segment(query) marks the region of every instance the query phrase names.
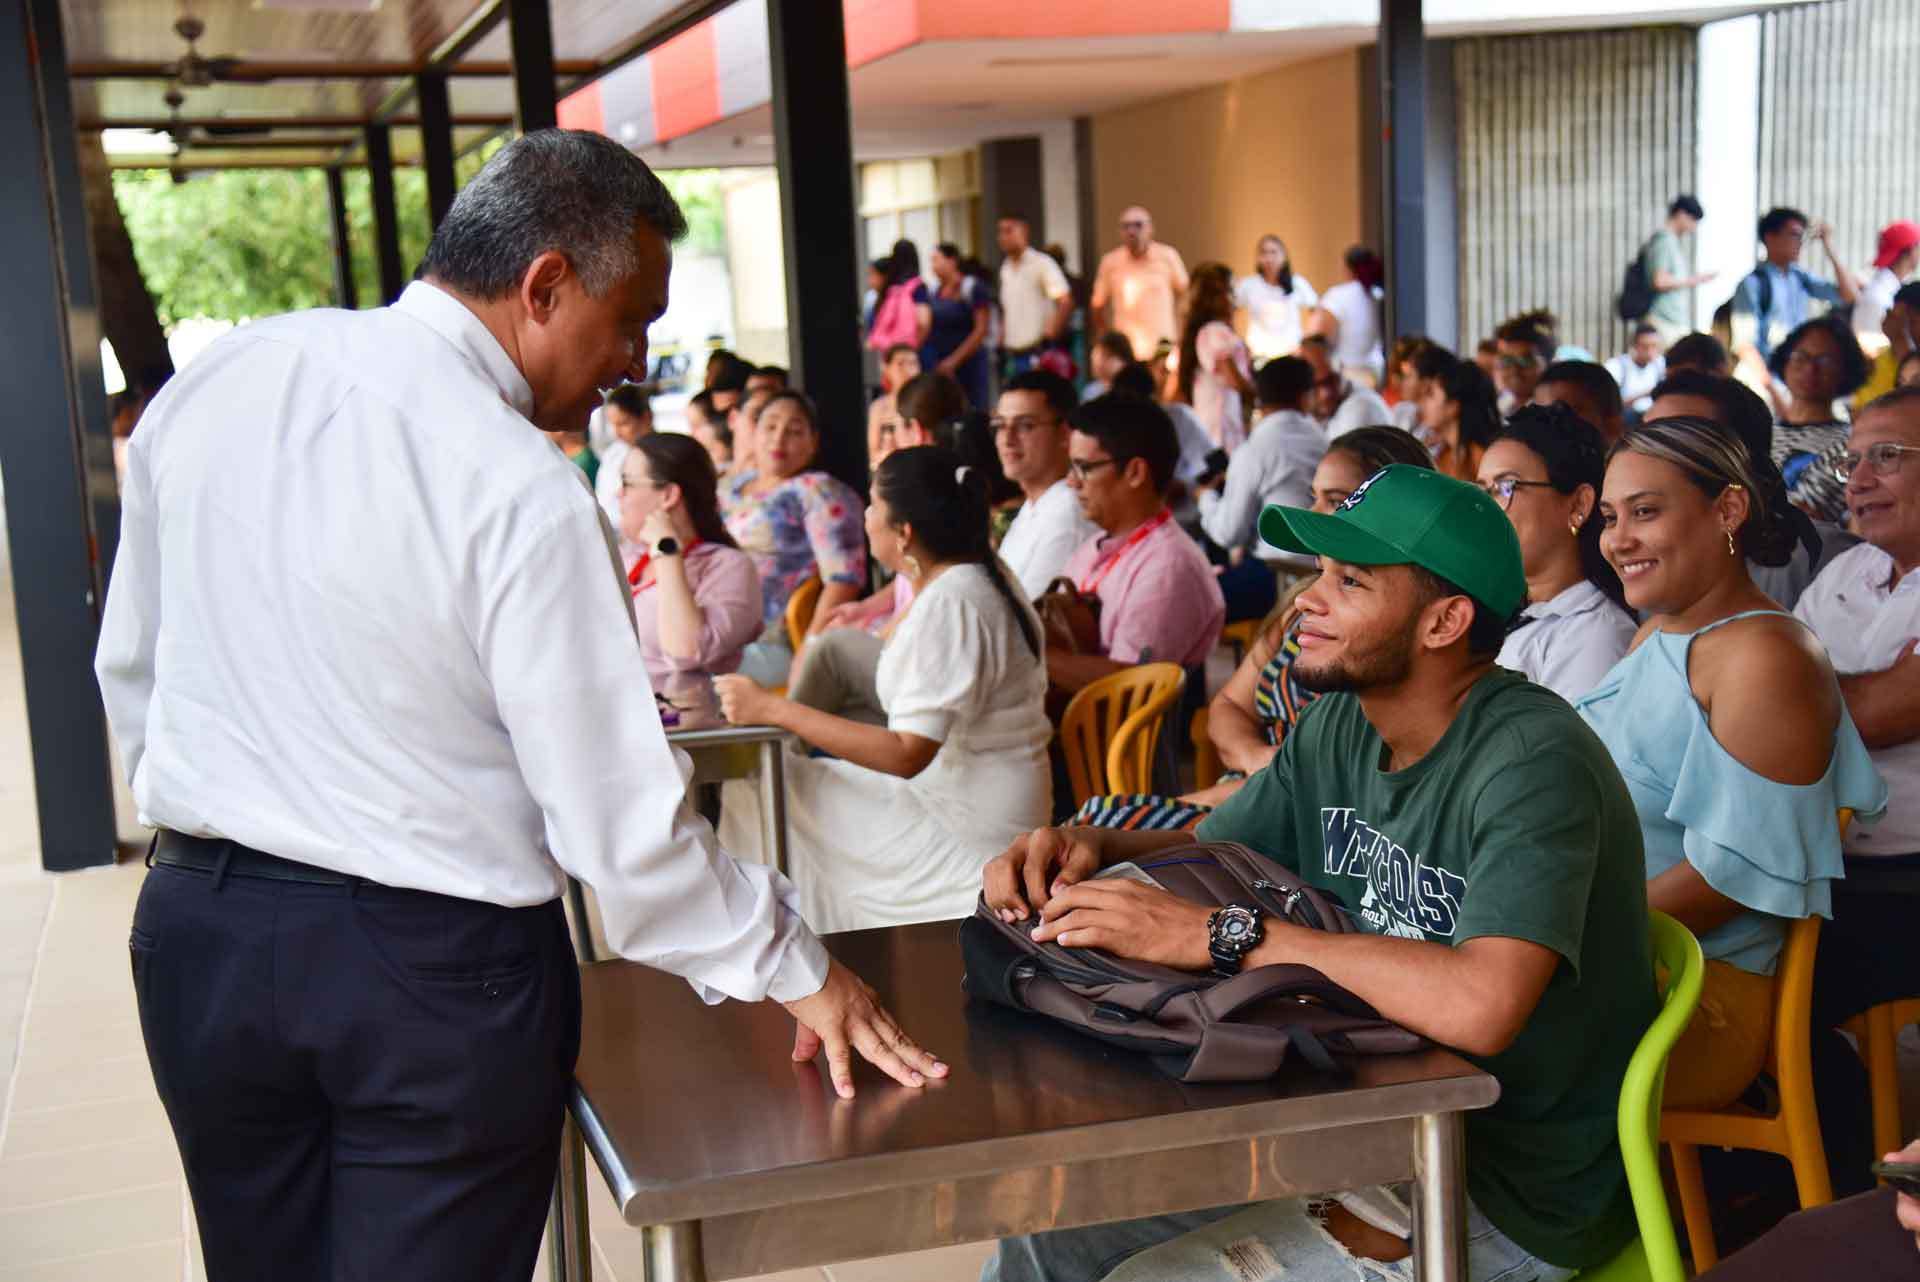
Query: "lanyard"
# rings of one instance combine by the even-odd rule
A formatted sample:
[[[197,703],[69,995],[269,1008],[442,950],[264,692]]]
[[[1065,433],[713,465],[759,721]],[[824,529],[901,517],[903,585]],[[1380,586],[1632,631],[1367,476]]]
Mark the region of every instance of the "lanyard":
[[[1079,586],[1083,595],[1094,596],[1105,578],[1129,551],[1171,518],[1171,510],[1163,507],[1158,513],[1132,532],[1122,544],[1097,568],[1097,572]]]
[[[655,584],[651,583],[642,584],[642,580],[651,563],[653,553],[649,549],[635,564],[628,574],[628,581],[635,595]],[[684,558],[703,541],[697,538],[682,547],[680,555]]]

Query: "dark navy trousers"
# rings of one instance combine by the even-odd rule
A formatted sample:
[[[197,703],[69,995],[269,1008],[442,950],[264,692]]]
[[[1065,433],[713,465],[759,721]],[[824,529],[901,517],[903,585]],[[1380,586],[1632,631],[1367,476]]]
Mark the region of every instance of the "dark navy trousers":
[[[579,977],[559,903],[517,909],[372,885],[313,885],[160,866],[150,871],[136,909],[130,944],[139,1013],[154,1078],[182,1154],[211,1282],[466,1282],[531,1276],[553,1185],[564,1106],[579,1044]]]

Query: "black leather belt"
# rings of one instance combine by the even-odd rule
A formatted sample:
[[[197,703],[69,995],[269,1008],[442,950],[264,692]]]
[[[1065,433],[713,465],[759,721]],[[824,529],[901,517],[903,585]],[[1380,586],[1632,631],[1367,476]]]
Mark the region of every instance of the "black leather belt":
[[[270,855],[224,838],[203,838],[161,829],[149,854],[148,863],[230,876],[242,876],[306,884],[348,886],[365,884],[364,879]]]

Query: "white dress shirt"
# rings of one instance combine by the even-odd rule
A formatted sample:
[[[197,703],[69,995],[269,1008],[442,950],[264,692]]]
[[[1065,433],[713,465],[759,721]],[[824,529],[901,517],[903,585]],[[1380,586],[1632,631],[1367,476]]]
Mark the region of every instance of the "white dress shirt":
[[[1544,602],[1529,604],[1523,611],[1524,620],[1507,638],[1496,660],[1499,665],[1521,673],[1536,684],[1548,688],[1570,703],[1593,690],[1608,671],[1625,655],[1638,628],[1637,622],[1588,580],[1583,579]]]
[[[1001,344],[1009,351],[1024,351],[1042,343],[1049,322],[1060,301],[1070,293],[1070,286],[1061,268],[1050,256],[1036,249],[1027,248],[1017,260],[1010,256],[1002,261],[999,271],[1000,295],[1003,331]]]
[[[1101,530],[1084,516],[1077,497],[1063,476],[1038,498],[1023,502],[997,549],[1003,562],[1015,576],[1026,599],[1038,599],[1052,580],[1062,574],[1069,558],[1080,545]]]
[[[1623,403],[1635,412],[1644,414],[1651,404],[1651,393],[1666,377],[1666,358],[1661,354],[1645,365],[1636,364],[1630,353],[1621,353],[1609,359],[1604,366],[1619,385]]]
[[[1894,566],[1891,556],[1871,543],[1861,543],[1836,556],[1802,593],[1793,614],[1814,631],[1827,648],[1835,671],[1846,676],[1888,669],[1920,635],[1920,569],[1912,570],[1890,587]],[[1877,824],[1856,819],[1844,836],[1843,847],[1851,855],[1920,853],[1920,738],[1869,751],[1890,792],[1887,812]]]
[[[1395,426],[1393,412],[1378,394],[1368,388],[1355,384],[1325,424],[1325,433],[1330,441],[1349,431],[1368,426]]]
[[[505,351],[469,309],[437,287],[416,281],[393,307],[363,312],[315,311],[247,324],[206,350],[157,397],[130,449],[121,541],[95,666],[143,822],[185,833],[228,838],[275,855],[400,887],[519,907],[553,900],[569,872],[597,890],[609,942],[623,956],[688,977],[707,1000],[805,997],[824,983],[826,954],[795,911],[793,886],[768,867],[736,864],[685,801],[691,763],[664,740],[607,524],[581,474],[529,420],[533,394]]]
[[[1327,435],[1314,418],[1296,411],[1282,410],[1263,417],[1254,426],[1245,443],[1232,455],[1221,490],[1201,490],[1198,499],[1201,526],[1210,539],[1223,548],[1246,547],[1265,559],[1278,559],[1285,555],[1256,537],[1255,526],[1259,513],[1268,503],[1310,508],[1312,501],[1312,477],[1327,449]]]

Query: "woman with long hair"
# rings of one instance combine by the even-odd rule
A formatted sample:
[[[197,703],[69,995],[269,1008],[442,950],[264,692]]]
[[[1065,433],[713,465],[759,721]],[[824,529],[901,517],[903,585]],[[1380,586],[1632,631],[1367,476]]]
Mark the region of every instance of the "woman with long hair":
[[[922,284],[913,295],[920,321],[921,343],[920,357],[923,370],[947,375],[961,384],[971,407],[984,408],[988,399],[988,333],[994,301],[991,290],[977,277],[967,273],[959,246],[943,241],[932,253],[929,260],[935,280],[932,290]]]
[[[1335,365],[1349,377],[1356,377],[1369,386],[1378,386],[1384,375],[1384,353],[1381,342],[1381,309],[1384,296],[1384,263],[1376,252],[1366,246],[1354,245],[1343,256],[1349,279],[1324,291],[1312,319],[1311,331],[1326,335],[1332,344]]]
[[[784,623],[789,597],[806,579],[817,574],[824,583],[816,611],[828,611],[857,597],[867,578],[866,552],[861,526],[863,504],[851,487],[814,466],[820,439],[816,407],[802,392],[783,389],[763,404],[753,433],[758,464],[733,491],[724,513],[728,531],[753,559],[761,579],[763,634],[744,655],[742,670],[770,685],[785,685],[793,654]]]
[[[1831,314],[1802,323],[1787,335],[1769,356],[1769,370],[1788,388],[1788,403],[1775,424],[1771,454],[1786,482],[1791,500],[1816,520],[1834,528],[1846,524],[1845,485],[1839,481],[1833,465],[1846,449],[1850,426],[1836,411],[1836,401],[1852,395],[1867,379],[1870,366],[1844,316]]]
[[[751,558],[740,550],[719,514],[715,470],[708,452],[690,435],[658,432],[638,439],[620,464],[619,525],[624,539],[642,550],[628,574],[640,650],[657,693],[679,706],[686,703],[680,691],[708,675],[737,670],[743,651],[763,630],[760,580]]]
[[[877,559],[915,582],[915,601],[886,643],[876,676],[885,725],[841,718],[772,693],[739,676],[716,681],[724,713],[734,723],[779,725],[831,759],[793,751],[785,762],[790,859],[804,917],[816,930],[832,931],[964,916],[976,902],[983,867],[1017,836],[1045,824],[1050,813],[1049,725],[1044,710],[1046,681],[1039,621],[988,543],[987,479],[950,449],[926,445],[895,451],[876,469],[865,527]],[[721,834],[727,849],[749,856],[761,847],[757,788],[742,784],[723,791]]]
[[[1253,374],[1247,346],[1232,329],[1233,299],[1231,270],[1223,263],[1209,262],[1198,265],[1192,274],[1177,362],[1176,400],[1193,408],[1216,448],[1233,452],[1246,437],[1245,394],[1251,394]]]
[[[1699,938],[1708,962],[1702,1005],[1669,1060],[1665,1101],[1669,1108],[1718,1108],[1738,1097],[1762,1070],[1771,1041],[1775,969],[1790,920],[1831,913],[1831,883],[1843,870],[1836,811],[1846,807],[1869,817],[1884,809],[1887,793],[1847,712],[1833,669],[1817,638],[1753,585],[1746,559],[1775,566],[1787,560],[1803,525],[1771,460],[1752,458],[1738,438],[1707,419],[1681,417],[1651,422],[1629,432],[1611,453],[1600,501],[1602,550],[1622,580],[1627,603],[1646,617],[1628,654],[1576,706],[1607,746],[1621,772],[1640,818],[1647,861],[1649,906],[1677,918]]]
[[[1484,452],[1498,434],[1502,424],[1497,393],[1491,380],[1472,362],[1454,361],[1429,382],[1420,406],[1419,425],[1433,447],[1433,463],[1436,470],[1460,480],[1477,482]]]
[[[1518,536],[1529,601],[1496,660],[1571,701],[1589,692],[1627,651],[1639,624],[1626,605],[1619,577],[1600,550],[1601,523],[1596,509],[1606,467],[1606,445],[1598,430],[1563,405],[1524,407],[1514,414],[1480,460],[1478,483],[1506,512]]]
[[[1265,767],[1306,706],[1318,695],[1293,681],[1290,669],[1300,653],[1299,630],[1303,618],[1294,601],[1317,576],[1297,580],[1266,618],[1249,651],[1209,707],[1208,736],[1227,772],[1216,780],[1197,780],[1200,789],[1184,796],[1118,795],[1089,798],[1070,822],[1077,825],[1147,829],[1193,828],[1216,805],[1239,789],[1247,776]],[[1398,429],[1384,426],[1357,429],[1335,438],[1315,470],[1311,487],[1311,509],[1322,514],[1332,513],[1373,474],[1395,463],[1430,469],[1432,461],[1417,441]]]
[[[1303,314],[1318,305],[1318,295],[1309,281],[1293,269],[1287,249],[1279,236],[1270,233],[1261,236],[1256,245],[1255,270],[1234,285],[1234,304],[1246,312],[1245,340],[1255,367],[1297,351],[1303,331]]]

